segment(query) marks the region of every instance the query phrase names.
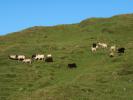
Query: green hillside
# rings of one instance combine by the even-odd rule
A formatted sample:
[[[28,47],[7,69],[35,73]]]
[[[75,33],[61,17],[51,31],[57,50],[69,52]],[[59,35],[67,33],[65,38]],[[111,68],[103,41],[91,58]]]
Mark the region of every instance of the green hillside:
[[[0,100],[133,100],[133,14],[122,15],[114,16],[110,18],[93,18],[87,19],[81,22],[76,24],[66,25],[60,25],[52,27],[34,26],[36,27],[29,28],[22,31],[9,34],[4,36],[0,36]],[[36,61],[31,64],[25,64],[21,62],[8,59],[8,54],[23,54],[27,56],[27,57],[31,57],[31,54],[42,53],[46,54],[50,53],[53,55],[54,61],[53,63],[47,63],[43,61]],[[107,43],[110,46],[115,44],[118,47],[125,47],[126,49],[125,53],[121,56],[116,55],[112,58],[109,57],[109,50],[99,49],[95,54],[91,52],[90,48],[93,42],[98,42],[98,41]],[[72,69],[67,68],[67,63],[75,62],[78,68]]]

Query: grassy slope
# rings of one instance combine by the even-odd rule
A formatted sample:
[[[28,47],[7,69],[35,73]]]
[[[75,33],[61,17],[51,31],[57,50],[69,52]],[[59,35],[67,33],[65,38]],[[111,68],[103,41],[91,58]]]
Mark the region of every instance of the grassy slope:
[[[133,100],[133,63],[133,14],[115,16],[111,18],[93,18],[85,20],[78,24],[68,25],[61,25],[53,27],[35,27],[24,30],[20,32],[15,33],[0,37],[0,100]],[[30,65],[15,61],[8,60],[7,54],[24,54],[29,57],[35,53],[52,53],[54,59],[54,63],[49,64],[44,62],[39,61],[34,63]],[[108,51],[100,50],[95,54],[91,54],[90,47],[92,43],[98,41],[106,42],[111,45],[114,44],[121,47],[122,46],[126,48],[126,53],[122,56],[116,56],[113,58],[108,58]],[[72,70],[67,68],[67,63],[76,61],[78,68]]]

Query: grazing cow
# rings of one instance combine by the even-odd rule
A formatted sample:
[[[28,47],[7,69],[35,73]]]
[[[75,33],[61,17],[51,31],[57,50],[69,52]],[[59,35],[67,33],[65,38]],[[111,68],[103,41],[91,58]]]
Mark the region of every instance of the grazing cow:
[[[17,60],[17,55],[9,55],[9,59],[16,60]]]
[[[76,68],[77,67],[76,63],[70,63],[69,65],[68,63],[68,68]]]
[[[32,59],[39,60],[44,60],[45,58],[44,54],[35,54],[37,55],[32,55]]]
[[[108,47],[106,43],[102,43],[98,42],[98,45],[102,48],[107,48]]]
[[[118,48],[118,52],[119,54],[124,53],[125,49],[126,48],[121,47],[123,48]]]
[[[91,47],[91,51],[94,52],[96,52],[96,47]]]
[[[31,65],[32,61],[33,60],[26,58],[28,59],[21,60],[25,63],[30,63]]]
[[[45,62],[53,62],[53,58],[51,54],[48,54],[46,57]]]
[[[25,55],[17,55],[17,59],[22,61],[23,60],[26,58]]]

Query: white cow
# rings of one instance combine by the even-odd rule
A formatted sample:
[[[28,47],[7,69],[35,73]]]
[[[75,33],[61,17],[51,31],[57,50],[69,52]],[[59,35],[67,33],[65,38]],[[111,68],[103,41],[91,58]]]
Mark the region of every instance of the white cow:
[[[9,55],[9,58],[13,60],[17,60],[17,55]]]
[[[23,62],[26,63],[30,63],[31,65],[32,61],[32,60],[28,58],[26,59],[24,59]]]
[[[35,54],[37,55],[32,55],[32,58],[36,60],[44,60],[45,58],[44,54]]]
[[[98,45],[103,48],[107,48],[108,47],[106,43],[102,43],[98,42]]]
[[[26,58],[25,55],[17,55],[17,59],[20,60],[24,60]]]

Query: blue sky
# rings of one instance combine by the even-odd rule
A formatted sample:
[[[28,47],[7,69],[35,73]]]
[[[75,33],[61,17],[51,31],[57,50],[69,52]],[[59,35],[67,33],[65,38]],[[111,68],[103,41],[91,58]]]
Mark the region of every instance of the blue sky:
[[[94,17],[109,17],[114,15],[130,13],[133,13],[133,1],[131,0],[0,0],[0,35],[7,34],[7,33],[19,31],[26,28],[34,26],[51,26],[61,24],[66,24],[77,23],[87,18]]]

